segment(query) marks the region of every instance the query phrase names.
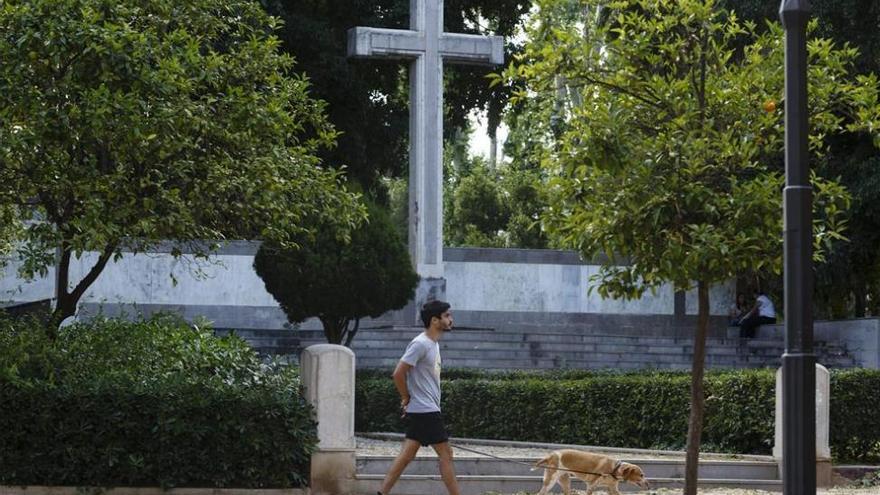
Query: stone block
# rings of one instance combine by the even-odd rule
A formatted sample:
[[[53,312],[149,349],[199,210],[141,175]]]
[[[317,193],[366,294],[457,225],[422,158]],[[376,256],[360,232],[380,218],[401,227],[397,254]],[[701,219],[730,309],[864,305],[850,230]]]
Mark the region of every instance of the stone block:
[[[318,344],[306,348],[301,355],[301,375],[306,399],[314,408],[319,422],[318,427],[319,449],[323,451],[355,449],[354,428],[355,355],[351,349],[343,346],[331,344]]]
[[[828,370],[820,364],[816,364],[816,390],[815,394],[816,410],[816,440],[817,486],[830,486],[831,480],[831,467],[830,436],[830,376]],[[780,463],[780,472],[782,469],[783,435],[783,420],[782,416],[783,406],[782,375],[781,366],[776,373],[775,432],[773,455]]]
[[[356,451],[326,451],[320,450],[312,455],[311,462],[311,472],[310,495],[341,495],[354,493],[355,489],[356,469]]]
[[[318,451],[311,457],[311,495],[338,495],[352,493],[356,470],[355,456],[354,415],[355,356],[351,350],[343,346],[328,344],[317,344],[304,349],[301,358],[301,373],[305,396],[315,410],[318,422]]]

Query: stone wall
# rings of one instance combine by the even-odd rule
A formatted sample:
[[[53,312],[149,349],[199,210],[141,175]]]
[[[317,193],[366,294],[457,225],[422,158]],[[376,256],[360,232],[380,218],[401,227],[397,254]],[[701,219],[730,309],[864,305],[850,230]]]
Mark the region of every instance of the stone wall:
[[[9,261],[5,267],[0,267],[0,305],[7,303],[19,303],[37,301],[54,298],[54,281],[55,271],[51,270],[47,276],[30,281],[26,281],[18,278],[17,271],[19,264],[13,261]]]
[[[861,318],[846,320],[822,321],[814,322],[814,341],[838,342],[844,345],[849,353],[861,367],[876,369],[880,369],[880,318]],[[757,329],[756,338],[771,338],[784,339],[784,323],[775,325],[763,325]]]
[[[677,296],[668,285],[635,301],[623,301],[601,298],[596,291],[589,292],[590,277],[600,269],[597,263],[585,263],[572,251],[501,249],[446,248],[444,252],[447,298],[456,310],[472,314],[475,320],[485,320],[495,314],[554,315],[558,318],[581,314],[650,315],[674,315],[678,303],[681,314],[696,314],[694,293]],[[253,256],[259,245],[248,242],[230,242],[209,260],[195,260],[190,257],[174,259],[168,245],[145,254],[127,255],[117,262],[110,262],[98,280],[83,297],[82,304],[89,314],[102,310],[108,314],[150,312],[161,309],[179,311],[189,317],[203,314],[225,328],[281,328],[287,320],[252,268]],[[0,301],[28,301],[51,297],[54,284],[54,270],[50,269],[46,277],[27,284],[14,276],[16,267],[13,261],[0,281]],[[732,297],[732,284],[712,288],[712,314],[723,315]],[[98,253],[87,253],[81,259],[72,261],[72,280],[79,280],[95,262]],[[307,322],[306,328],[315,326],[315,322]]]
[[[585,264],[574,251],[476,248],[445,248],[444,255],[447,284],[447,299],[457,310],[569,313],[636,314],[645,315],[672,315],[675,311],[675,291],[668,285],[661,287],[653,294],[649,292],[640,299],[631,301],[602,298],[596,290],[588,291],[593,284],[591,278],[599,272],[601,259]],[[710,297],[712,315],[726,315],[735,290],[733,283],[713,287]],[[696,290],[686,293],[685,313],[693,316],[697,313]]]

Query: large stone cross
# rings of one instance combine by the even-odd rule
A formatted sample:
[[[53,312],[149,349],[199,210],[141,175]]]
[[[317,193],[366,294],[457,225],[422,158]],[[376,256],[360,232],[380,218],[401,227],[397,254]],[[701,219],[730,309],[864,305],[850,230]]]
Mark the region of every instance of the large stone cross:
[[[443,176],[442,172],[443,132],[443,61],[472,64],[502,64],[504,59],[502,37],[444,33],[443,28],[443,0],[410,0],[410,30],[361,27],[351,28],[348,33],[348,56],[365,58],[410,59],[410,143],[408,243],[411,257],[417,272],[424,279],[439,279],[443,277]]]

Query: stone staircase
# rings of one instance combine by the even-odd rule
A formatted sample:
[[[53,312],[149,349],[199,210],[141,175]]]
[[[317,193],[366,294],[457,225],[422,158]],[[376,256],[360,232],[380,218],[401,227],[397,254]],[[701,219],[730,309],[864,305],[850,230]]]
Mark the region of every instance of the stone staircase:
[[[693,347],[692,338],[676,336],[653,336],[576,333],[569,331],[500,331],[489,329],[458,328],[440,341],[445,367],[495,369],[690,369]],[[706,365],[711,368],[743,368],[778,367],[784,350],[783,340],[777,336],[764,336],[744,341],[735,337],[707,339]],[[423,329],[412,327],[386,326],[360,329],[351,346],[357,357],[357,366],[361,368],[393,368],[409,341]],[[262,353],[294,356],[307,346],[326,342],[321,330],[251,330],[234,331]],[[829,368],[853,367],[859,365],[840,343],[817,341],[815,347],[819,362]],[[227,334],[230,330],[218,329],[217,334]]]
[[[454,463],[462,495],[478,495],[486,493],[536,493],[542,486],[542,470],[531,471],[530,467],[539,459],[522,457],[507,457],[500,459],[458,456]],[[772,459],[753,456],[746,459],[702,459],[699,465],[699,485],[703,488],[718,487],[775,491],[781,491],[782,485],[780,480],[778,464]],[[622,460],[636,464],[642,468],[650,482],[651,489],[683,487],[685,466],[683,457],[659,458],[655,456],[644,458],[635,453],[617,455]],[[417,457],[407,468],[395,487],[395,493],[402,495],[426,495],[443,492],[443,484],[438,472],[436,457]],[[357,493],[376,493],[393,459],[389,456],[358,455],[356,459],[357,469]],[[637,487],[621,483],[621,491],[638,491]],[[578,480],[572,482],[572,488],[582,490],[584,485]],[[562,491],[558,485],[552,491]]]

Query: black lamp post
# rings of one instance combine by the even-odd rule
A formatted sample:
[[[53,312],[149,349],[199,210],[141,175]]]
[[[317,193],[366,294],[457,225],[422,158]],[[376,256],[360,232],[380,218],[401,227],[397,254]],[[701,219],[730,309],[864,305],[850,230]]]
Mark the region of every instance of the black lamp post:
[[[808,495],[816,493],[815,358],[813,351],[813,325],[812,304],[813,282],[812,251],[812,189],[809,181],[806,28],[811,10],[808,0],[781,0],[780,15],[785,31],[785,150],[786,184],[784,191],[784,264],[785,352],[782,357],[783,393],[783,488],[785,495]]]

